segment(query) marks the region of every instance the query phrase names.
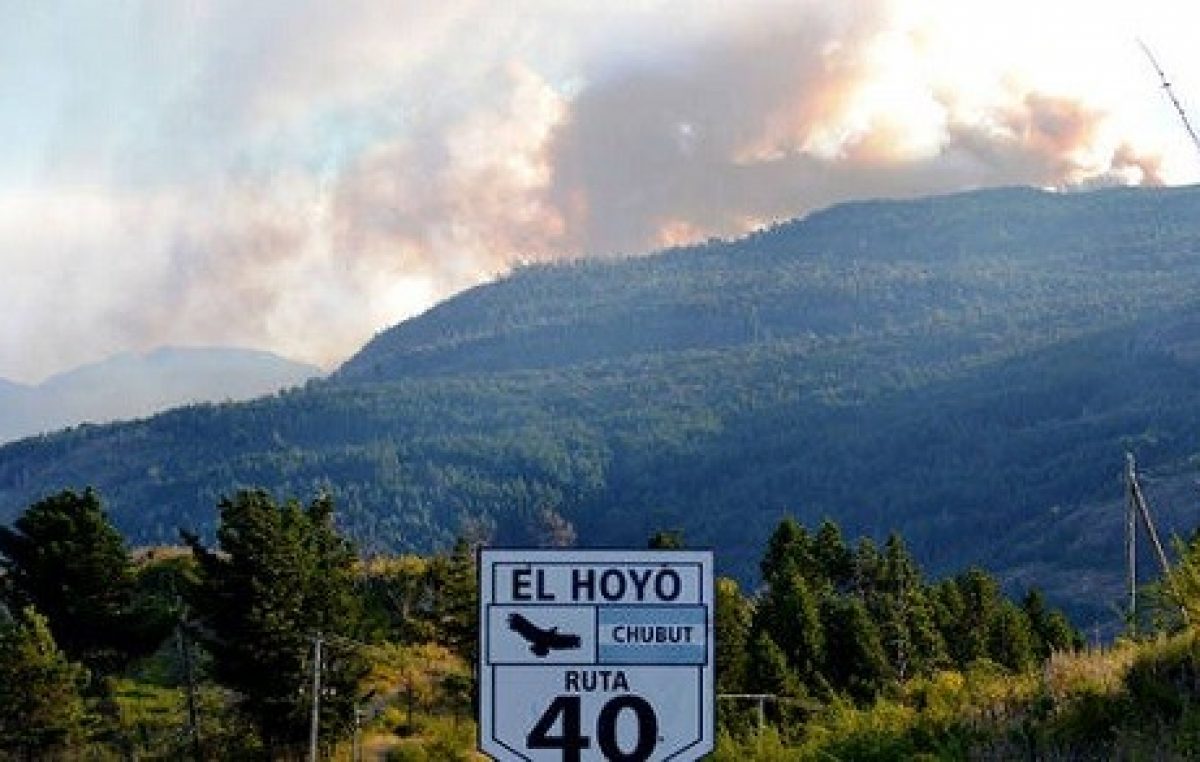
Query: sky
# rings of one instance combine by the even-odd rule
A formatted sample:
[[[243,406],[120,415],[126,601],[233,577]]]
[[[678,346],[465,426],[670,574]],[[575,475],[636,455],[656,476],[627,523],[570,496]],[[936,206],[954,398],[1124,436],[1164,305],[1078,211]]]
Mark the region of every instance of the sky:
[[[24,383],[122,351],[144,351],[162,345],[231,345],[259,348],[333,368],[376,333],[464,289],[499,277],[522,263],[638,254],[714,236],[731,237],[849,199],[906,197],[1015,183],[1069,191],[1115,184],[1186,184],[1200,180],[1200,158],[1137,41],[1153,50],[1185,109],[1200,108],[1200,5],[1180,0],[822,0],[408,0],[404,2],[269,0],[0,0],[0,327],[0,377]]]

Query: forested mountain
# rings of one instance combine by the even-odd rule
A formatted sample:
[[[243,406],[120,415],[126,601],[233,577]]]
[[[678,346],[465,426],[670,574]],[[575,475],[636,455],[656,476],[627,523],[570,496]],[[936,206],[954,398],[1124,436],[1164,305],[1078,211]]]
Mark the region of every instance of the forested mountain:
[[[292,361],[269,352],[231,347],[162,347],[144,354],[125,353],[54,375],[37,385],[21,385],[0,380],[0,443],[84,422],[101,423],[147,415],[184,404],[212,400],[246,400],[298,384],[322,374],[318,367]]]
[[[1060,194],[1012,188],[903,202],[870,202],[840,206],[745,237],[636,258],[529,267],[457,297],[376,337],[328,380],[249,403],[191,406],[131,424],[81,428],[0,448],[0,519],[8,520],[42,494],[68,486],[95,485],[121,529],[137,542],[173,541],[178,526],[211,532],[218,497],[239,485],[262,485],[285,495],[332,491],[343,527],[367,549],[429,549],[466,532],[489,532],[498,543],[538,543],[569,521],[583,545],[639,544],[654,529],[681,528],[692,544],[715,546],[724,570],[751,580],[761,541],[784,513],[811,524],[831,515],[853,536],[902,530],[919,560],[939,574],[979,562],[1022,584],[1041,583],[1055,602],[1092,617],[1109,617],[1121,580],[1120,470],[1127,447],[1152,474],[1151,501],[1190,478],[1200,436],[1200,189],[1185,188]],[[1160,505],[1163,523],[1185,532],[1200,518],[1187,505]]]

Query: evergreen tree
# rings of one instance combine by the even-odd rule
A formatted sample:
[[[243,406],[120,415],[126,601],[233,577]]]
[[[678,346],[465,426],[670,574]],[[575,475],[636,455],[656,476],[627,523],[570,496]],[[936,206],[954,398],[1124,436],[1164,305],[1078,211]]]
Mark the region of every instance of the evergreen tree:
[[[1034,652],[1038,659],[1047,659],[1052,652],[1076,650],[1083,646],[1084,640],[1082,635],[1069,621],[1061,611],[1049,608],[1040,590],[1032,588],[1022,601],[1021,607],[1029,622]]]
[[[811,686],[817,686],[819,674],[825,661],[825,640],[817,598],[799,571],[793,569],[788,573],[775,579],[767,589],[757,605],[755,629],[766,633],[782,651],[791,667],[802,681]]]
[[[882,640],[889,662],[897,677],[902,680],[912,675],[926,674],[935,666],[945,660],[945,646],[936,627],[920,571],[898,534],[893,533],[886,542],[879,570],[878,584],[872,596],[867,600],[868,608],[879,627]]]
[[[879,631],[862,601],[855,597],[827,597],[822,607],[822,619],[825,625],[828,650],[826,660],[825,676],[834,688],[845,690],[858,701],[866,701],[877,695],[892,674]]]
[[[807,530],[790,516],[783,519],[769,539],[760,567],[763,579],[769,586],[795,572],[805,574],[810,573],[815,565],[812,555],[810,538]]]
[[[849,586],[853,578],[854,562],[853,555],[844,540],[839,526],[830,519],[825,519],[820,526],[812,542],[812,553],[823,577],[837,589],[842,592]]]
[[[723,577],[716,580],[714,630],[718,693],[735,693],[744,692],[748,665],[748,650],[754,608],[742,594],[736,581]]]
[[[191,597],[206,645],[213,655],[214,677],[240,695],[240,709],[256,724],[269,751],[277,753],[300,747],[308,736],[315,637],[319,635],[326,641],[321,668],[321,725],[323,737],[345,732],[349,727],[358,684],[364,666],[353,647],[338,637],[356,635],[361,612],[353,588],[353,547],[333,529],[333,502],[322,496],[305,508],[292,500],[280,507],[264,490],[241,491],[220,503],[219,552],[204,548],[195,536],[185,535],[199,565],[199,581]]]
[[[747,682],[752,691],[786,697],[798,697],[804,695],[804,691],[782,650],[765,631],[759,630],[750,642],[747,663]]]
[[[33,604],[47,619],[56,643],[73,659],[81,661],[96,670],[111,671],[131,657],[153,650],[167,633],[169,622],[158,623],[138,616],[134,610],[135,578],[130,558],[121,536],[110,523],[95,492],[89,489],[80,494],[69,489],[32,504],[16,521],[12,529],[0,526],[0,569],[6,582],[5,597],[14,611]]]
[[[966,607],[960,587],[954,579],[947,579],[938,583],[932,590],[932,599],[935,624],[947,648],[947,655],[954,664],[959,667],[965,666],[972,658],[977,658],[981,650],[972,646],[967,637]]]
[[[961,601],[961,607],[956,622],[951,623],[954,634],[946,634],[945,638],[959,666],[965,666],[974,660],[982,658],[993,658],[993,646],[992,629],[1000,614],[1002,598],[997,581],[983,570],[974,567],[953,579]]]
[[[0,625],[0,752],[16,759],[47,759],[66,751],[83,733],[84,705],[80,690],[86,678],[86,669],[69,661],[64,653],[58,649],[45,619],[32,606],[24,608],[16,621]]]
[[[868,600],[874,595],[881,571],[882,558],[876,545],[870,538],[865,537],[860,539],[855,548],[852,559],[852,574],[851,587],[855,594],[862,600]]]
[[[429,565],[430,586],[433,592],[433,604],[432,615],[439,642],[457,653],[469,663],[474,662],[478,646],[478,597],[475,550],[466,539],[459,538],[449,553],[436,556]]]
[[[998,608],[994,618],[989,626],[988,641],[988,656],[994,661],[1013,671],[1021,671],[1034,664],[1034,640],[1029,625],[1029,621],[1020,608],[1005,600]]]

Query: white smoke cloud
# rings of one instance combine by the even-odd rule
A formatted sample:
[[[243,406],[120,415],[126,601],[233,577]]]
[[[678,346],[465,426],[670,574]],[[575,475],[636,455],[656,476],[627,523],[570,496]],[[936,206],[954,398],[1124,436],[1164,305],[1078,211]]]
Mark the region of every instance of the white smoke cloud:
[[[510,2],[277,2],[131,3],[115,13],[108,4],[30,5],[0,29],[0,293],[9,316],[0,326],[0,375],[27,380],[113,352],[170,343],[229,343],[263,347],[329,365],[346,356],[375,331],[523,261],[641,251],[713,235],[731,235],[846,198],[908,195],[998,184],[1156,183],[1190,177],[1174,124],[1120,14],[1071,0],[1061,16],[1026,0],[1012,4],[870,0],[852,3],[790,2]],[[1122,81],[1145,91],[1133,102]]]

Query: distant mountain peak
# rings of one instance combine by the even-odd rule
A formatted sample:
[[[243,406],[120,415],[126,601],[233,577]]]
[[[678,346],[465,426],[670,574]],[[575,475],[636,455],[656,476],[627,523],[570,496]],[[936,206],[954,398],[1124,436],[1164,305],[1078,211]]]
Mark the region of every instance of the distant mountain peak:
[[[149,415],[179,405],[207,401],[246,400],[299,384],[323,374],[317,366],[295,362],[263,350],[216,346],[194,347],[164,346],[144,352],[125,351],[51,376],[40,384],[29,387],[0,381],[0,442],[85,422],[100,423]]]

